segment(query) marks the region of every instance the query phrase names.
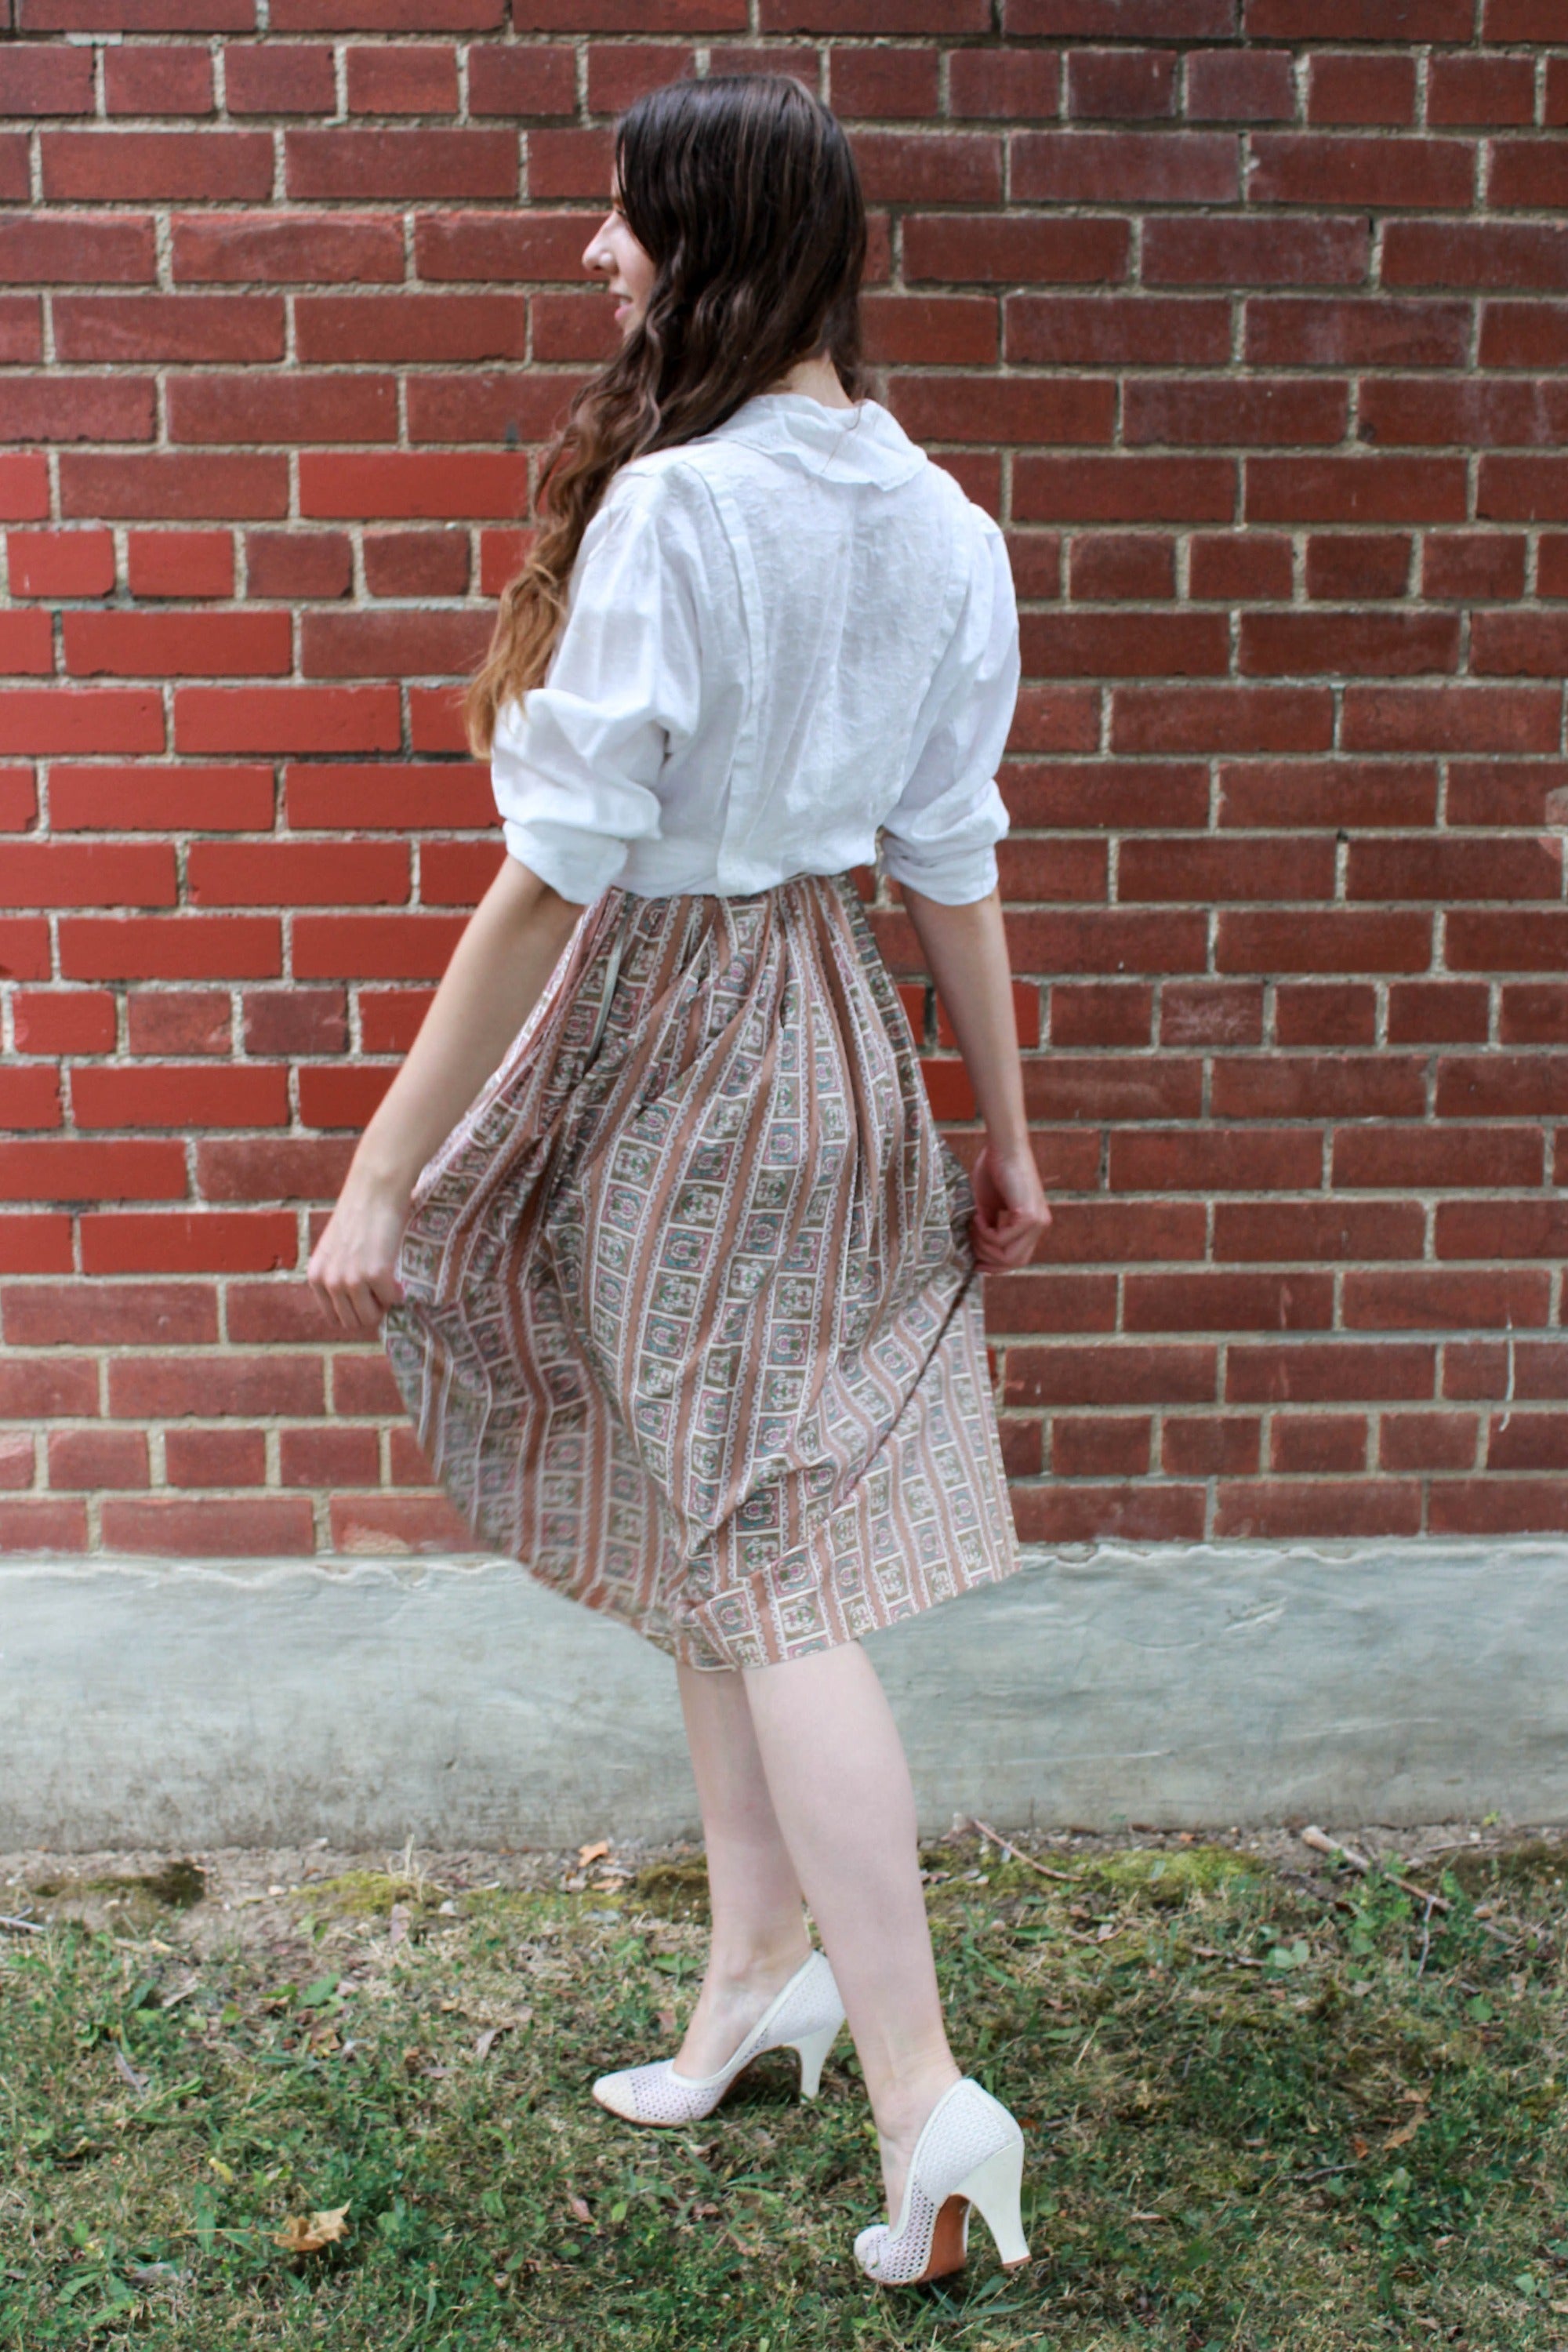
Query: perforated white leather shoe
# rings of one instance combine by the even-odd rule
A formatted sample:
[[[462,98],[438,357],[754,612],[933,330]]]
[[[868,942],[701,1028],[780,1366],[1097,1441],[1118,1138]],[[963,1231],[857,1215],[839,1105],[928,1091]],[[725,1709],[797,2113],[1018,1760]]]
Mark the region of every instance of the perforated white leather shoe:
[[[870,2225],[857,2235],[856,2257],[866,2274],[888,2285],[921,2284],[964,2268],[971,2209],[977,2205],[990,2229],[1004,2269],[1014,2269],[1030,2259],[1021,2218],[1023,2131],[1006,2108],[967,2075],[943,2094],[926,2120],[911,2155],[897,2223]]]
[[[670,2126],[697,2121],[715,2109],[744,2068],[765,2051],[786,2046],[795,2049],[800,2060],[800,2095],[805,2100],[816,2096],[824,2063],[845,2021],[845,2012],[829,1962],[822,1952],[814,1951],[779,1993],[723,2068],[701,2079],[684,2076],[667,2059],[600,2075],[592,2084],[593,2096],[614,2114],[640,2126]]]

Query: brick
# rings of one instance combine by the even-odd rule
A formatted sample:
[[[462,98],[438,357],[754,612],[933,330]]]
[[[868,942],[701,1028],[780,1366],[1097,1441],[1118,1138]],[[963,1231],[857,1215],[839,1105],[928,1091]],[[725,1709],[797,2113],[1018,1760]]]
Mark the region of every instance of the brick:
[[[1391,598],[1405,595],[1409,585],[1413,541],[1408,534],[1365,532],[1341,534],[1312,534],[1307,541],[1306,583],[1309,597],[1336,602],[1352,598]]]
[[[214,106],[212,58],[208,49],[164,43],[153,49],[105,46],[103,55],[105,109],[107,115],[150,116],[210,115]]]
[[[1464,602],[1518,598],[1524,592],[1525,546],[1523,537],[1478,531],[1431,534],[1423,541],[1421,559],[1421,593],[1427,597]],[[1568,576],[1565,572],[1563,591],[1552,588],[1542,578],[1542,593],[1568,593]]]
[[[1160,1465],[1168,1475],[1193,1476],[1233,1476],[1256,1472],[1259,1463],[1261,1423],[1249,1416],[1183,1414],[1163,1419]]]
[[[37,520],[47,519],[51,511],[47,460],[41,453],[16,456],[0,452],[0,519],[7,520]]]
[[[1393,984],[1388,991],[1387,1033],[1390,1045],[1484,1042],[1489,1029],[1489,991],[1484,984],[1450,982],[1416,982]]]
[[[325,1411],[323,1365],[321,1356],[245,1356],[227,1354],[216,1358],[122,1358],[110,1360],[108,1370],[110,1416],[116,1419],[247,1418],[272,1415],[321,1416]]]
[[[5,437],[20,441],[64,442],[76,440],[146,441],[153,436],[154,399],[151,380],[135,378],[73,377],[58,371],[51,374],[10,377],[3,428]]]
[[[300,296],[296,304],[297,339],[300,361],[338,366],[349,362],[461,361],[522,357],[527,350],[527,309],[521,295],[401,294],[395,295]]]
[[[354,128],[284,130],[285,190],[291,200],[484,198],[516,199],[519,184],[519,148],[510,131],[470,129],[371,130]]]
[[[1479,1423],[1473,1414],[1452,1412],[1384,1413],[1379,1425],[1378,1466],[1385,1471],[1463,1470],[1476,1467]]]
[[[1280,982],[1275,992],[1275,1040],[1280,1047],[1312,1045],[1372,1045],[1376,1042],[1377,1013],[1376,990],[1360,982],[1297,983]]]
[[[247,532],[245,541],[247,593],[252,598],[328,599],[347,595],[353,587],[353,547],[347,534],[326,531]]]
[[[359,1552],[474,1554],[487,1549],[452,1507],[442,1498],[425,1499],[410,1496],[367,1496],[361,1497],[333,1497],[329,1507],[333,1548]]]
[[[1435,1247],[1439,1259],[1476,1259],[1488,1260],[1568,1256],[1568,1204],[1556,1198],[1508,1200],[1492,1196],[1482,1202],[1447,1202],[1437,1204],[1435,1220]]]
[[[92,1054],[113,1051],[116,1035],[115,1002],[108,992],[53,991],[16,993],[13,999],[13,1032],[17,1053],[40,1055]]]
[[[0,1119],[13,1130],[57,1129],[62,1124],[59,1081],[54,1070],[30,1069],[0,1070]]]
[[[1025,1485],[1013,1489],[1013,1507],[1020,1538],[1026,1541],[1075,1542],[1089,1540],[1090,1532],[1131,1541],[1193,1541],[1202,1534],[1205,1504],[1201,1489],[1165,1486],[1104,1488],[1047,1485],[1037,1489]]]
[[[82,1273],[89,1275],[257,1275],[291,1266],[299,1255],[299,1233],[291,1216],[252,1216],[206,1208],[192,1216],[89,1216],[82,1217]]]
[[[1568,1347],[1560,1340],[1533,1340],[1526,1338],[1506,1344],[1500,1342],[1447,1343],[1444,1351],[1444,1394],[1448,1399],[1505,1402],[1562,1399],[1568,1396]]]
[[[105,530],[80,530],[59,532],[9,531],[6,542],[9,583],[12,596],[59,598],[98,596],[111,592],[116,583],[113,535]]]
[[[1276,828],[1281,826],[1349,828],[1431,824],[1436,813],[1436,770],[1430,761],[1334,761],[1221,762],[1219,822],[1224,827]]]
[[[1436,299],[1391,299],[1380,294],[1376,299],[1254,296],[1245,303],[1244,348],[1249,363],[1313,366],[1399,365],[1430,367],[1463,366],[1468,354],[1471,328],[1470,304]]]
[[[516,119],[572,115],[576,109],[574,57],[570,46],[530,45],[514,47],[477,45],[469,48],[468,63],[470,113],[476,116],[501,115]]]
[[[300,667],[306,677],[344,677],[424,675],[466,671],[479,665],[494,625],[489,614],[467,611],[400,610],[305,614],[301,624]]]
[[[1014,466],[1014,512],[1022,521],[1134,522],[1230,521],[1236,501],[1236,467],[1229,458],[1076,456],[1060,459],[1021,453]]]
[[[37,784],[32,772],[25,767],[0,769],[0,832],[23,833],[30,831],[37,823],[38,813]]]
[[[1479,363],[1484,367],[1547,367],[1561,365],[1568,351],[1568,303],[1489,301],[1483,305],[1478,354]]]
[[[1221,1537],[1286,1539],[1307,1537],[1415,1536],[1421,1528],[1421,1489],[1416,1482],[1376,1479],[1352,1481],[1311,1478],[1299,1481],[1239,1481],[1222,1489],[1216,1507],[1215,1532]]]
[[[283,675],[291,662],[290,625],[287,614],[154,614],[70,612],[63,617],[63,639],[68,671],[76,676],[112,675],[132,677]]]
[[[1419,1118],[1426,1100],[1425,1065],[1418,1059],[1335,1055],[1229,1058],[1215,1066],[1211,1087],[1210,1116],[1225,1119]]]
[[[391,442],[397,434],[396,387],[391,376],[307,375],[301,373],[286,377],[207,375],[168,385],[167,411],[171,440],[189,444],[263,441],[272,443]]]
[[[1396,220],[1387,223],[1384,236],[1382,282],[1386,286],[1436,286],[1449,290],[1468,287],[1489,293],[1535,288],[1559,289],[1568,287],[1568,228],[1552,225],[1479,221],[1430,222]]]
[[[37,296],[0,296],[0,360],[8,364],[41,362],[43,355],[42,316]]]
[[[1562,970],[1568,960],[1568,913],[1559,911],[1486,912],[1463,910],[1448,915],[1445,926],[1448,968],[1456,971]]]
[[[1367,223],[1359,220],[1231,217],[1183,218],[1153,216],[1145,223],[1142,243],[1142,282],[1148,286],[1181,284],[1234,286],[1357,285],[1365,281],[1371,259]]]
[[[1074,131],[1017,132],[1013,141],[1012,191],[1015,200],[1065,203],[1208,204],[1234,201],[1239,193],[1237,152],[1235,138],[1225,133],[1189,131],[1180,137],[1160,132]]]
[[[1148,1473],[1152,1423],[1149,1415],[1122,1416],[1058,1418],[1053,1422],[1051,1434],[1051,1469],[1056,1478],[1138,1476]]]
[[[162,1067],[114,1068],[94,1066],[73,1069],[70,1082],[73,1110],[79,1128],[276,1127],[288,1124],[287,1074],[282,1068],[261,1066],[213,1066],[169,1065]]]
[[[1242,29],[1247,38],[1368,40],[1407,40],[1466,41],[1474,37],[1473,10],[1469,0],[1244,0]]]
[[[58,1492],[146,1488],[150,1483],[147,1442],[143,1433],[127,1431],[85,1430],[51,1433],[47,1446],[48,1486]]]
[[[1192,1272],[1128,1275],[1123,1278],[1123,1328],[1128,1333],[1307,1329],[1327,1329],[1333,1320],[1333,1276],[1328,1274],[1295,1273],[1285,1275],[1242,1273],[1209,1268]]]
[[[97,220],[83,215],[36,214],[0,224],[0,281],[8,284],[99,283],[151,283],[157,265],[152,220],[122,217]]]
[[[863,298],[863,324],[867,358],[873,362],[993,363],[998,356],[997,326],[994,304],[981,298],[872,294]],[[540,296],[532,299],[536,354],[542,357],[588,355],[574,349],[558,351],[547,347],[548,323],[558,314],[550,308],[552,298]],[[595,357],[602,336],[603,319],[595,328]]]
[[[1162,1055],[1158,1061],[1051,1056],[1025,1064],[1025,1100],[1030,1118],[1066,1120],[1086,1118],[1092,1120],[1194,1118],[1201,1114],[1202,1073],[1201,1065]]]
[[[1319,53],[1308,60],[1307,121],[1314,124],[1408,124],[1415,121],[1416,91],[1415,59],[1397,52],[1368,57],[1364,52]]]
[[[1289,1474],[1355,1473],[1366,1467],[1369,1426],[1364,1415],[1287,1415],[1275,1417],[1270,1434],[1269,1469]]]
[[[67,451],[58,461],[62,515],[99,520],[271,519],[288,512],[288,458],[265,454],[209,456],[185,452],[150,451],[121,457]]]
[[[1130,446],[1155,442],[1184,446],[1210,444],[1337,443],[1344,436],[1348,400],[1344,383],[1257,378],[1242,383],[1195,376],[1183,379],[1141,378],[1129,381],[1123,390],[1123,438]]]
[[[1396,1342],[1370,1343],[1325,1339],[1304,1342],[1238,1343],[1228,1349],[1225,1402],[1261,1404],[1426,1401],[1435,1393],[1436,1349],[1427,1343]]]
[[[1092,1045],[1143,1046],[1151,1042],[1154,990],[1147,983],[1102,983],[1079,987],[1058,985],[1051,991],[1051,1044],[1060,1047]]]
[[[933,49],[840,47],[830,52],[831,103],[842,119],[933,119],[938,113],[938,58]],[[654,87],[689,70],[690,53],[655,48],[646,50],[614,48],[589,52],[589,111],[612,111],[629,103],[645,88]]]
[[[1331,898],[1334,888],[1334,850],[1331,842],[1287,838],[1268,842],[1182,841],[1161,837],[1124,842],[1119,862],[1119,897],[1123,900],[1194,901],[1266,900]]]
[[[1118,1342],[1037,1346],[1010,1343],[1006,1349],[1002,1396],[1011,1407],[1210,1403],[1215,1400],[1217,1354],[1213,1345],[1175,1346]]]
[[[1118,1131],[1110,1138],[1110,1188],[1112,1192],[1247,1192],[1266,1189],[1317,1190],[1321,1181],[1322,1146],[1320,1137],[1303,1129],[1284,1129],[1237,1133],[1199,1130],[1181,1132]]]
[[[85,1552],[88,1547],[85,1507],[47,1497],[25,1496],[0,1504],[0,1543],[17,1551]]]
[[[181,912],[162,918],[65,918],[59,922],[61,976],[87,980],[273,977],[282,971],[280,931],[277,917],[209,917]]]
[[[274,814],[271,772],[262,768],[68,766],[55,763],[50,773],[50,813],[53,830],[251,831],[269,829]]]
[[[1007,30],[1020,35],[1124,38],[1154,37],[1163,39],[1230,37],[1236,30],[1234,0],[1008,0]]]
[[[262,1431],[170,1429],[164,1435],[163,1446],[168,1484],[175,1488],[228,1488],[262,1486],[266,1477],[266,1442]]]
[[[93,111],[93,68],[90,49],[58,47],[52,50],[15,49],[0,57],[0,114],[8,117],[41,117],[89,113]]]
[[[1337,1189],[1404,1191],[1485,1188],[1542,1183],[1544,1150],[1540,1133],[1521,1129],[1396,1127],[1341,1130],[1332,1140],[1332,1181]]]
[[[360,215],[336,216],[315,214],[175,216],[172,223],[173,273],[175,283],[364,283],[402,281],[405,272],[402,232],[396,219]]]
[[[299,460],[301,514],[320,518],[377,517],[448,520],[459,516],[496,517],[516,512],[528,503],[527,460],[501,453],[425,455],[401,451],[363,456],[306,452]]]
[[[262,199],[271,194],[274,167],[271,142],[265,134],[233,131],[45,131],[40,138],[43,192],[46,201],[93,201]]]
[[[1487,194],[1491,205],[1501,207],[1517,207],[1533,210],[1562,205],[1568,192],[1568,174],[1564,173],[1561,142],[1552,139],[1536,140],[1500,140],[1493,143]]]
[[[1489,1478],[1485,1480],[1443,1480],[1433,1482],[1429,1525],[1433,1535],[1457,1535],[1561,1532],[1568,1524],[1568,1489],[1562,1479]]]
[[[226,532],[186,532],[128,533],[127,582],[132,594],[143,598],[230,597],[234,591],[234,551],[232,535]],[[183,658],[174,665],[177,669],[190,667]]]
[[[347,104],[351,114],[437,114],[457,112],[458,97],[456,51],[451,47],[385,45],[377,48],[350,45],[345,53]]]
[[[1568,1056],[1554,1055],[1507,1055],[1496,1052],[1474,1056],[1444,1058],[1438,1065],[1436,1106],[1438,1118],[1511,1118],[1559,1115],[1568,1111]]]
[[[1464,521],[1468,514],[1464,460],[1386,457],[1255,457],[1244,461],[1246,512],[1248,522]]]
[[[167,844],[91,845],[40,841],[0,845],[0,900],[12,907],[102,905],[173,906],[177,895],[173,851]]]
[[[1173,539],[1141,534],[1103,534],[1074,540],[1070,549],[1070,595],[1078,602],[1134,602],[1169,600],[1175,589],[1175,548]]]
[[[7,1287],[4,1296],[5,1333],[10,1347],[194,1346],[215,1343],[217,1334],[216,1294],[210,1285],[182,1283],[28,1283]]]
[[[1060,104],[1061,60],[1054,52],[1001,47],[956,48],[948,53],[949,110],[955,118],[978,117],[1032,120],[1058,115]]]
[[[43,613],[16,612],[0,614],[0,673],[17,675],[46,675],[54,667],[49,618]]]
[[[130,1053],[140,1055],[228,1055],[231,1049],[231,1000],[226,991],[191,992],[184,991],[141,992],[129,997],[127,1003],[127,1044]]]
[[[1005,297],[1006,357],[1015,364],[1115,365],[1123,363],[1221,364],[1229,357],[1229,304],[1200,297],[1038,294],[1030,292]]]
[[[1522,985],[1502,988],[1498,1034],[1501,1043],[1518,1045],[1568,1044],[1568,989],[1559,985]],[[1485,1024],[1467,1034],[1478,1042],[1485,1038]],[[1476,992],[1484,1001],[1489,992],[1478,984]]]
[[[353,1146],[326,1138],[278,1138],[260,1136],[235,1140],[199,1139],[195,1147],[197,1186],[202,1198],[213,1202],[304,1200],[328,1202],[337,1198]]]
[[[1168,118],[1175,112],[1177,52],[1171,50],[1073,50],[1067,57],[1067,114],[1083,120],[1130,121]]]
[[[1394,836],[1352,843],[1348,856],[1346,891],[1350,898],[1489,899],[1557,899],[1562,891],[1562,852],[1558,841]]]
[[[405,1053],[413,1043],[435,992],[428,989],[402,989],[382,992],[361,989],[359,994],[362,1041],[365,1053]]]
[[[933,278],[952,282],[1014,282],[1078,284],[1120,281],[1126,277],[1131,246],[1127,223],[1113,219],[1053,220],[967,213],[962,215],[912,213],[905,217],[902,229],[905,277],[910,283]]]
[[[374,1486],[380,1484],[380,1446],[376,1431],[365,1428],[342,1427],[322,1429],[294,1429],[282,1432],[279,1445],[280,1483],[285,1486]]]
[[[1328,689],[1230,687],[1219,688],[1116,688],[1112,699],[1110,739],[1112,750],[1121,753],[1196,751],[1308,751],[1326,749],[1332,739],[1333,704]]]
[[[1345,1328],[1403,1329],[1461,1329],[1489,1327],[1521,1328],[1545,1324],[1550,1315],[1551,1278],[1546,1269],[1489,1269],[1476,1271],[1407,1267],[1373,1272],[1350,1271],[1343,1277],[1343,1315]]]
[[[1292,555],[1288,538],[1258,533],[1194,533],[1188,542],[1188,596],[1193,602],[1289,599],[1292,584]]]
[[[1165,983],[1161,993],[1160,1041],[1166,1045],[1258,1045],[1262,1037],[1263,993],[1261,987],[1244,983],[1198,982]]]
[[[486,771],[476,767],[386,765],[287,766],[284,775],[288,823],[292,830],[326,829],[489,828],[496,814]]]
[[[176,688],[174,698],[174,734],[176,749],[184,753],[271,752],[324,753],[397,750],[402,733],[395,688],[349,685],[331,688],[291,686],[248,689]]]
[[[307,1554],[315,1550],[313,1516],[309,1498],[282,1496],[248,1499],[182,1500],[174,1497],[150,1496],[140,1500],[109,1501],[102,1506],[100,1520],[105,1549],[126,1553],[215,1558]]]
[[[332,54],[329,47],[301,44],[290,45],[271,41],[226,45],[224,51],[226,104],[231,116],[333,113],[336,110],[336,89]]]
[[[1220,1202],[1215,1207],[1213,1255],[1217,1263],[1352,1263],[1361,1259],[1404,1259],[1421,1255],[1426,1214],[1416,1204],[1323,1201],[1271,1201],[1267,1203]]]
[[[1568,519],[1568,464],[1554,457],[1482,457],[1478,471],[1477,512],[1481,519],[1523,521],[1552,521]]]
[[[1343,689],[1341,740],[1347,750],[1376,752],[1490,751],[1506,753],[1556,750],[1559,737],[1560,696],[1551,688],[1507,688],[1448,682],[1439,686],[1362,688],[1352,685]]]

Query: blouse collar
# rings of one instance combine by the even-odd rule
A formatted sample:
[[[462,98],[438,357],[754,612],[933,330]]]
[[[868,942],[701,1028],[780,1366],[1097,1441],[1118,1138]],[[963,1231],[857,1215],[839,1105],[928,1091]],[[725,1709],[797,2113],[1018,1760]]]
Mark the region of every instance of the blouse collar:
[[[885,406],[869,397],[847,409],[830,407],[802,393],[785,392],[755,394],[700,439],[728,438],[795,462],[811,474],[832,481],[858,482],[890,489],[913,478],[929,461]]]

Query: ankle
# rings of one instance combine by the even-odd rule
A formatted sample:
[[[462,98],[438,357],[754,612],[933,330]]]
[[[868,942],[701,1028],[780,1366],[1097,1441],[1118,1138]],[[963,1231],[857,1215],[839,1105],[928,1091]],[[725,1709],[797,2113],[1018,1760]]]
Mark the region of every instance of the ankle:
[[[877,2085],[869,2094],[875,2126],[880,2142],[896,2145],[913,2140],[940,2099],[963,2077],[955,2061],[950,2057],[934,2059]]]
[[[763,1981],[784,1981],[799,1969],[810,1954],[811,1943],[803,1923],[797,1933],[765,1944],[755,1943],[710,1950],[705,1979],[707,1985],[717,1992],[742,1992]]]

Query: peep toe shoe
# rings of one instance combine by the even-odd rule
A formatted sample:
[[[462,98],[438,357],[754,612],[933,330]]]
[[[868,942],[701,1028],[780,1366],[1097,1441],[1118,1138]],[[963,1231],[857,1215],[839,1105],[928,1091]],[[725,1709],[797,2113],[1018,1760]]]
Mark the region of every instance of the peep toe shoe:
[[[610,2111],[633,2123],[662,2127],[696,2122],[717,2107],[738,2075],[762,2053],[787,2045],[798,2052],[801,2097],[813,2099],[818,2091],[823,2066],[845,2021],[845,2012],[829,1962],[822,1952],[814,1950],[780,1992],[721,2070],[700,2079],[682,2075],[668,2060],[627,2068],[600,2076],[592,2084],[593,2096]]]
[[[994,2239],[1003,2268],[1012,2271],[1030,2259],[1020,2216],[1024,2133],[1008,2110],[972,2078],[964,2076],[941,2097],[926,2120],[912,2153],[896,2224],[875,2224],[861,2231],[855,2240],[856,2257],[866,2275],[888,2285],[917,2284],[963,2270],[966,2260],[970,2210],[977,2205]]]

